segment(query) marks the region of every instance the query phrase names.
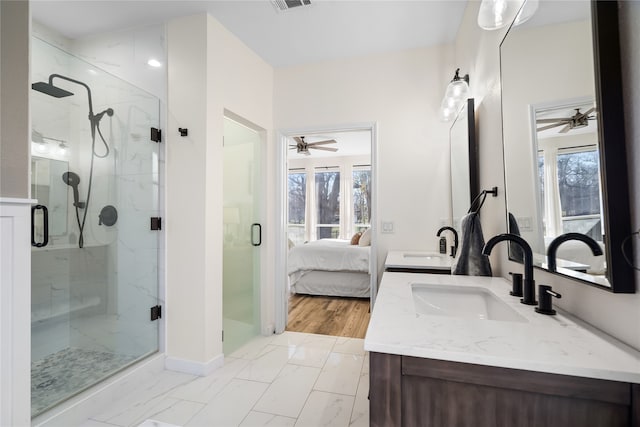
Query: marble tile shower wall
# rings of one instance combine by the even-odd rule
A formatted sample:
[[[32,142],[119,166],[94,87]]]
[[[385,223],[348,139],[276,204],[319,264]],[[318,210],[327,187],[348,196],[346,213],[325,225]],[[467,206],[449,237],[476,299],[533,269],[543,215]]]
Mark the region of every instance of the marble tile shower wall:
[[[43,329],[55,325],[59,327],[61,323],[70,323],[71,315],[105,313],[109,290],[106,285],[108,281],[107,268],[108,261],[106,247],[101,246],[82,248],[37,249],[32,252],[32,281],[31,310],[32,326],[34,330]],[[71,329],[67,327],[65,334],[58,336],[55,342],[48,342],[56,351],[72,345],[72,336]],[[33,357],[44,352],[33,351]],[[38,347],[39,343],[34,340],[33,347]],[[54,352],[52,348],[43,353]]]

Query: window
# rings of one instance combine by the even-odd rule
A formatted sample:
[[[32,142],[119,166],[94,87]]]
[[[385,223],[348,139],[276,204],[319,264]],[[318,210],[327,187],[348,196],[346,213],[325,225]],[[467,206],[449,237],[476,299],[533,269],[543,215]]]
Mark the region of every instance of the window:
[[[551,148],[540,151],[538,157],[538,174],[540,193],[544,214],[544,235],[551,237],[570,232],[575,232],[588,235],[597,241],[602,241],[602,228],[600,184],[599,177],[599,154],[595,146],[588,146],[565,148]]]
[[[352,193],[353,205],[353,226],[354,232],[363,231],[370,227],[371,213],[371,170],[370,166],[354,166],[352,174],[353,189]]]
[[[306,172],[290,172],[288,175],[288,236],[295,244],[299,244],[305,242],[305,228],[306,206]]]
[[[340,234],[340,172],[335,168],[324,168],[321,170],[317,169],[315,173],[316,201],[316,239],[329,238],[338,238]]]
[[[583,150],[564,150],[560,149],[557,156],[557,168],[562,224],[562,233],[575,232],[588,235],[598,241],[602,241],[600,202],[599,159],[598,153],[595,149]]]

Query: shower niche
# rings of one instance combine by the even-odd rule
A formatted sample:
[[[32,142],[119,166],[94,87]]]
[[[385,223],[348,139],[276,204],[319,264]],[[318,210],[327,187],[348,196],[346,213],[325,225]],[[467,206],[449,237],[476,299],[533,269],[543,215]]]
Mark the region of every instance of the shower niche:
[[[32,126],[31,197],[47,209],[33,210],[32,239],[47,245],[32,246],[31,322],[32,372],[31,378],[32,413],[34,417],[52,408],[132,364],[158,351],[158,321],[150,321],[149,309],[158,304],[158,252],[160,232],[150,230],[148,218],[159,216],[159,145],[150,139],[150,129],[159,127],[159,100],[154,96],[34,36],[32,40],[31,110]]]

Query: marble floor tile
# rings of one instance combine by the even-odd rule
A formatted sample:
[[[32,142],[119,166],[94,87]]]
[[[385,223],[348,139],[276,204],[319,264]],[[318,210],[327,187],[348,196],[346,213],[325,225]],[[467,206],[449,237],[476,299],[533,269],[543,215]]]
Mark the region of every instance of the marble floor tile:
[[[309,338],[310,334],[298,332],[292,332],[286,331],[281,334],[275,335],[271,343],[272,345],[285,346],[296,346],[302,344],[305,340]]]
[[[267,345],[259,356],[249,362],[238,374],[236,378],[255,381],[266,382],[271,382],[275,379],[282,369],[287,363],[295,350],[294,348]]]
[[[355,396],[363,364],[364,357],[350,354],[331,353],[320,374],[314,386],[314,390],[345,394]]]
[[[158,404],[157,409],[153,409],[143,416],[141,420],[136,421],[131,425],[138,425],[138,421],[148,419],[170,425],[183,426],[204,408],[205,404],[171,398],[166,398]]]
[[[89,419],[82,423],[79,427],[114,427],[114,425],[98,421],[91,419]]]
[[[163,371],[160,375],[156,375],[143,382],[133,383],[129,392],[117,400],[112,402],[103,412],[91,417],[92,419],[120,426],[129,426],[151,412],[159,412],[169,407],[174,402],[165,399],[175,388],[194,380],[197,376],[169,371]]]
[[[253,359],[260,355],[268,345],[272,344],[273,340],[279,336],[275,335],[270,336],[259,336],[255,337],[250,341],[228,356],[234,358],[249,359]]]
[[[285,417],[261,412],[251,411],[247,416],[240,425],[240,427],[294,427],[296,420],[295,418]]]
[[[302,344],[296,347],[290,360],[289,363],[299,365],[319,368],[323,367],[330,353],[328,349],[319,347],[315,347]]]
[[[342,394],[328,393],[314,390],[310,395],[296,423],[296,426],[305,427],[347,427],[349,424],[352,410],[354,403],[354,396],[349,396]]]
[[[360,378],[349,425],[352,427],[369,427],[369,400],[368,396],[369,392],[369,377],[368,373],[362,373]]]
[[[269,384],[259,382],[234,379],[208,404],[185,425],[189,427],[224,427],[237,426],[242,422],[252,409],[258,400],[264,393]]]
[[[225,357],[224,361],[224,365],[207,376],[199,377],[185,384],[174,389],[170,394],[171,397],[186,400],[203,403],[208,403],[243,369],[249,364],[249,360]]]
[[[326,349],[331,350],[337,341],[337,337],[333,336],[322,335],[312,334],[307,334],[306,338],[300,345],[308,346],[318,348],[322,348]]]
[[[179,425],[171,424],[155,420],[145,420],[145,421],[138,425],[137,427],[180,427]]]
[[[364,344],[364,339],[342,337],[338,337],[334,346],[333,347],[332,351],[338,353],[342,353],[358,355],[363,356],[365,355]]]
[[[291,364],[287,364],[282,371],[269,387],[253,409],[257,411],[290,417],[294,418],[298,416],[320,373],[320,369],[311,367],[299,366]]]

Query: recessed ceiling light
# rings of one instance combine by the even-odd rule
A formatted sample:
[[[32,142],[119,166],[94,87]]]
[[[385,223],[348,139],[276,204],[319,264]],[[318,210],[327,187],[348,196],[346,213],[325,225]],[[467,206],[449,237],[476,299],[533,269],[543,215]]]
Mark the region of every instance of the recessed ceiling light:
[[[162,63],[156,59],[152,58],[150,59],[149,59],[147,63],[149,66],[157,68],[162,66]]]

